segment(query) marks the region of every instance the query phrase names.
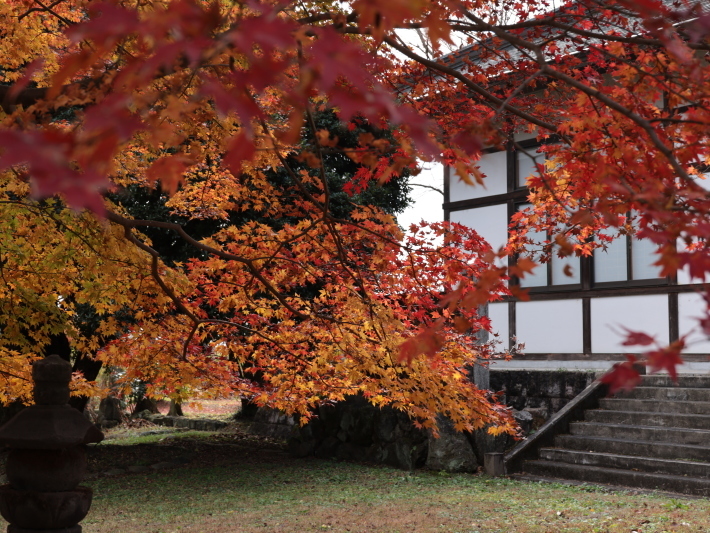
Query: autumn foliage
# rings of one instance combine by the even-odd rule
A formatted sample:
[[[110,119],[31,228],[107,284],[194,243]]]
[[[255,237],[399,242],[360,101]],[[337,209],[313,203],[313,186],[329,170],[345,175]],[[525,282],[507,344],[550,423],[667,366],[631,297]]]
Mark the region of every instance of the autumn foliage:
[[[590,240],[603,227],[635,232],[655,242],[666,275],[686,266],[701,281],[710,267],[706,240],[710,200],[700,180],[708,155],[708,18],[691,5],[582,0],[554,9],[544,3],[466,0],[305,2],[166,0],[141,1],[13,0],[1,4],[0,90],[3,112],[0,134],[1,256],[0,313],[4,400],[26,392],[26,363],[51,334],[68,333],[74,349],[126,369],[124,378],[145,380],[154,395],[237,394],[308,417],[314,405],[360,392],[377,405],[391,403],[430,427],[439,413],[450,416],[461,430],[491,422],[503,431],[512,428],[507,413],[466,380],[470,366],[496,350],[473,335],[489,326],[479,307],[506,294],[507,275],[523,276],[533,265],[502,266],[532,228],[550,228],[562,254],[588,254],[604,240]],[[474,232],[449,223],[418,227],[406,239],[391,216],[371,207],[357,206],[346,219],[333,214],[323,154],[338,149],[338,139],[319,129],[306,149],[299,145],[305,125],[322,109],[334,109],[344,125],[364,121],[393,131],[391,140],[361,134],[358,145],[343,152],[361,168],[345,190],[354,193],[415,168],[417,159],[439,159],[473,185],[486,182],[475,164],[484,146],[503,146],[515,132],[532,132],[547,141],[550,164],[531,178],[533,209],[521,216],[510,250],[491,250]],[[156,187],[171,194],[167,206],[175,215],[213,223],[214,232],[197,240],[174,222],[135,218],[111,196],[123,191]],[[164,228],[194,248],[193,258],[172,265],[146,238],[147,228]],[[682,341],[649,353],[654,368],[674,370]],[[396,32],[402,28],[426,33],[428,46],[420,51]],[[277,186],[269,175],[277,167],[288,173],[288,182]],[[297,152],[303,167],[289,166],[288,155]],[[251,213],[235,224],[235,213]],[[82,392],[92,387],[76,380]]]

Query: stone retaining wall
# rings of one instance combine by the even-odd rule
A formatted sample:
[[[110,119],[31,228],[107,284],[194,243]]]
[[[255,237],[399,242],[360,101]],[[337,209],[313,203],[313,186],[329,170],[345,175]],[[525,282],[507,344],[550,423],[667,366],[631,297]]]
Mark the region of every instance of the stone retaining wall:
[[[159,414],[155,414],[145,411],[138,414],[136,418],[142,418],[158,425],[170,427],[184,428],[203,431],[216,431],[227,426],[229,424],[223,421],[206,419],[194,419],[177,416],[170,416]]]
[[[433,442],[425,431],[415,428],[405,414],[391,408],[376,409],[361,397],[352,397],[343,402],[318,408],[317,417],[301,428],[289,417],[272,409],[260,409],[254,419],[251,428],[253,433],[288,439],[289,451],[295,456],[313,456],[380,463],[407,469],[426,466],[437,469],[473,471],[481,464],[485,451],[501,451],[515,442],[506,438],[493,439],[484,435],[465,436],[442,431],[443,438]],[[501,401],[512,407],[517,420],[525,430],[535,429],[594,381],[594,372],[493,370],[490,373],[490,389],[502,392]],[[217,430],[226,426],[227,422],[205,419],[191,419],[143,412],[139,416],[159,425],[209,431]],[[447,426],[443,420],[442,430]]]
[[[424,466],[427,457],[428,445],[428,434],[423,430],[415,428],[405,413],[387,407],[380,409],[372,406],[362,397],[357,395],[335,405],[323,406],[318,409],[318,417],[302,427],[295,426],[288,443],[290,453],[296,457],[313,456],[380,463],[407,469]]]
[[[488,451],[502,451],[516,443],[512,438],[504,437],[493,438],[480,432],[468,438],[444,432],[442,440],[432,441],[425,431],[415,429],[405,414],[389,408],[378,409],[368,404],[364,398],[355,397],[334,406],[320,407],[318,417],[302,428],[285,423],[284,415],[266,411],[252,427],[259,433],[269,432],[269,420],[273,420],[273,431],[279,430],[284,437],[290,432],[289,449],[296,457],[309,455],[383,463],[402,468],[413,468],[425,465],[437,469],[475,471],[475,463],[482,464],[483,454]],[[526,432],[535,429],[594,381],[594,372],[572,371],[549,371],[491,370],[490,375],[490,389],[502,392],[501,401],[512,407],[515,418]]]
[[[594,371],[538,370],[491,370],[490,375],[490,387],[494,392],[502,391],[501,401],[516,410],[529,412],[533,415],[535,428],[561,409],[571,400],[579,394],[597,378]]]

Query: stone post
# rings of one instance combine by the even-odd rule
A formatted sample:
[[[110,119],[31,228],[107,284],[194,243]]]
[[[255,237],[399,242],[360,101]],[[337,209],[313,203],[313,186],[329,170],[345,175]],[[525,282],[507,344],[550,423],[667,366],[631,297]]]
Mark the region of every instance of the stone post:
[[[505,437],[496,437],[489,434],[486,428],[484,428],[473,432],[472,439],[475,452],[486,472],[490,475],[502,475],[501,468],[497,466],[493,468],[493,460],[498,461],[496,453],[500,455],[505,445]],[[483,365],[475,364],[470,375],[475,385],[482,390],[490,390],[490,372],[488,364]],[[489,333],[485,330],[481,329],[476,334],[476,339],[479,344],[484,344],[489,341]],[[480,316],[488,316],[488,303],[479,307],[478,312]]]
[[[87,461],[84,444],[100,442],[104,435],[77,410],[69,406],[69,384],[72,372],[71,365],[57,355],[51,355],[33,364],[34,395],[35,405],[25,409],[0,428],[0,444],[10,448],[6,470],[9,483],[0,487],[0,513],[9,523],[6,533],[81,533],[82,529],[78,524],[88,513],[92,497],[92,489],[79,486],[85,474]]]
[[[490,389],[490,372],[488,364],[474,364],[471,374],[474,383],[479,389],[484,390]],[[480,329],[475,333],[477,344],[481,345],[487,343],[489,340],[489,333],[484,329]],[[478,312],[480,316],[488,316],[488,304],[484,304],[478,307]]]

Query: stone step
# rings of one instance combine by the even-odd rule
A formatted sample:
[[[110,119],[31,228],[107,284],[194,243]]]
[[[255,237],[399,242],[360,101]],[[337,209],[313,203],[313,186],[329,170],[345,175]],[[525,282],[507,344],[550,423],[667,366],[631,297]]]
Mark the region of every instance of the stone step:
[[[691,429],[676,427],[638,426],[631,426],[620,424],[605,424],[593,422],[574,422],[569,425],[570,434],[575,435],[582,435],[600,437],[605,437],[611,439],[621,439],[684,444],[703,446],[710,446],[710,431],[701,429]]]
[[[706,462],[683,461],[626,455],[551,448],[542,448],[539,454],[540,460],[577,464],[607,468],[616,468],[628,470],[705,478],[710,479],[710,463]]]
[[[710,430],[710,415],[706,414],[687,414],[633,411],[625,411],[597,409],[585,411],[584,419],[588,422],[593,422],[615,424],[672,427],[681,427],[686,428]]]
[[[572,435],[567,434],[555,436],[554,443],[557,448],[624,455],[631,455],[663,459],[696,461],[701,462],[710,462],[710,447],[669,442],[656,442],[628,439],[610,439],[606,437],[600,437],[581,435]]]
[[[676,383],[667,375],[656,375],[646,375],[642,376],[642,381],[641,385],[645,387],[673,387],[696,388],[710,388],[710,375],[706,374],[700,375],[679,375],[677,383]]]
[[[656,412],[685,414],[706,414],[710,413],[710,402],[676,401],[666,401],[635,399],[609,398],[600,399],[600,408],[607,410]]]
[[[597,482],[591,483],[570,479],[566,479],[547,476],[538,476],[530,474],[514,473],[507,476],[511,479],[533,483],[550,483],[573,486],[584,487],[596,487],[608,493],[621,492],[625,492],[629,491],[633,494],[644,494],[664,495],[672,498],[680,493],[673,492],[644,489],[636,487],[628,487],[612,484],[608,482]],[[686,497],[695,498],[700,498],[690,495],[685,495]]]
[[[645,489],[668,491],[710,497],[710,480],[705,478],[644,472],[621,469],[544,461],[525,461],[523,467],[524,473],[533,475],[572,479],[593,483],[609,483],[610,480],[614,480],[615,484]]]
[[[540,448],[537,459],[523,462],[524,476],[555,480],[567,479],[585,483],[613,484],[647,490],[659,490],[710,497],[710,375],[681,375],[676,384],[666,375],[642,376],[642,384],[632,391],[599,401],[599,409],[587,409],[584,414],[584,421],[569,423],[569,434],[554,436],[554,448]]]
[[[653,387],[639,386],[628,392],[616,395],[618,398],[627,399],[646,399],[657,400],[710,402],[710,388],[665,387]]]

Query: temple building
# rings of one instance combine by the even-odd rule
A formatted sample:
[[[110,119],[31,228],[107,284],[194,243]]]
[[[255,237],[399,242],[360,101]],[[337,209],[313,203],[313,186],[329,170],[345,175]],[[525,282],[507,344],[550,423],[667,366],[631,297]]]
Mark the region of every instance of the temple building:
[[[630,236],[622,236],[614,240],[605,250],[597,249],[591,257],[559,257],[554,254],[550,261],[542,264],[519,283],[529,289],[530,301],[509,300],[490,304],[488,311],[494,330],[499,336],[501,350],[512,349],[519,343],[525,344],[521,355],[516,354],[512,361],[494,363],[499,368],[553,368],[606,369],[616,361],[625,360],[625,354],[641,351],[643,347],[622,346],[624,328],[653,335],[663,345],[691,332],[681,372],[707,371],[710,343],[698,329],[697,318],[704,314],[705,304],[701,295],[702,284],[692,283],[688,273],[682,271],[673,277],[662,277],[654,255],[655,246],[650,242]],[[512,215],[529,204],[526,178],[535,172],[542,155],[537,149],[540,145],[534,137],[520,135],[504,150],[486,150],[478,163],[485,176],[485,186],[470,186],[460,179],[453,169],[444,169],[444,219],[474,228],[496,249],[505,245],[508,238],[508,225]],[[534,237],[543,242],[547,236],[538,232]]]

